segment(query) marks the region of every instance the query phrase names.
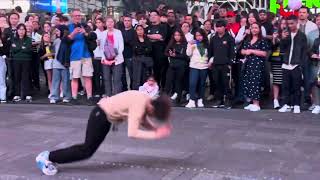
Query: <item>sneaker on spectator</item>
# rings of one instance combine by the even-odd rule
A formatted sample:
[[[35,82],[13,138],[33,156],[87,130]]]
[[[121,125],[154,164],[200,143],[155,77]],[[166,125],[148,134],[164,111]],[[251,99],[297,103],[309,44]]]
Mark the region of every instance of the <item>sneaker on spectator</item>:
[[[90,106],[94,106],[96,104],[93,98],[91,97],[87,99],[87,105]]]
[[[245,110],[250,110],[253,105],[254,104],[250,104],[244,107]]]
[[[50,93],[48,96],[48,99],[50,99],[52,95]]]
[[[218,100],[214,102],[212,106],[213,108],[217,108],[224,107],[224,105],[222,101],[220,100]]]
[[[95,98],[100,98],[102,96],[98,95],[94,95]]]
[[[294,106],[294,108],[293,113],[297,114],[301,113],[300,106]]]
[[[313,111],[313,110],[316,106],[317,105],[313,104],[308,108],[309,111]]]
[[[278,110],[278,112],[284,113],[287,112],[291,112],[291,110],[292,108],[286,104],[283,106],[283,107]]]
[[[320,114],[320,106],[319,105],[315,106],[315,107],[312,111],[313,114]]]
[[[232,107],[232,101],[227,99],[226,98],[224,105],[225,108],[227,109],[231,109]]]
[[[43,174],[50,176],[57,174],[58,170],[57,169],[51,161],[49,161],[49,152],[47,151],[43,151],[45,152],[41,152],[36,158],[37,167],[41,170]]]
[[[199,108],[203,108],[204,107],[203,100],[202,99],[198,99],[197,104],[198,109]]]
[[[260,106],[252,104],[252,105],[249,110],[252,112],[257,112],[261,110]]]
[[[171,96],[171,100],[176,100],[176,99],[178,95],[179,94],[175,93]]]
[[[66,103],[70,103],[70,100],[66,99],[62,99],[64,100],[61,102]]]
[[[19,96],[14,96],[13,100],[14,102],[18,102],[21,101],[21,97]]]
[[[280,108],[280,105],[278,100],[276,99],[274,99],[274,109],[276,109]]]
[[[80,101],[79,103],[78,99],[72,99],[71,101],[72,105],[80,105]]]
[[[213,95],[209,95],[206,100],[209,101],[213,100],[214,98],[214,96]]]
[[[63,92],[60,93],[60,98],[63,98],[64,96]]]
[[[191,100],[189,100],[188,104],[184,107],[188,108],[196,108],[195,101]]]
[[[32,96],[26,96],[26,101],[28,102],[32,102]]]
[[[56,104],[56,100],[52,99],[50,99],[50,104]]]
[[[7,103],[7,101],[5,100],[0,100],[0,103],[3,104]]]

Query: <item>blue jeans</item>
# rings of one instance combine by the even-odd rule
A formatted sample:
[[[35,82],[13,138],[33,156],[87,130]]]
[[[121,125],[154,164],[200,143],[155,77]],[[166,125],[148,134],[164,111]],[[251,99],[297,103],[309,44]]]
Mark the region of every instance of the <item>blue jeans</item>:
[[[6,89],[7,91],[6,82],[6,76],[7,68],[6,64],[5,59],[4,60],[1,56],[0,59],[0,99],[2,100],[6,100]]]
[[[51,92],[51,99],[58,100],[60,99],[60,85],[62,82],[62,88],[65,101],[66,100],[71,100],[71,88],[70,77],[70,73],[68,68],[64,69],[53,69],[52,87]]]
[[[205,91],[205,82],[207,77],[207,73],[208,73],[207,69],[198,69],[190,68],[189,88],[190,96],[191,100],[197,100],[197,98],[196,94],[197,90],[199,90],[198,94],[198,98],[201,99],[205,98],[204,97]]]

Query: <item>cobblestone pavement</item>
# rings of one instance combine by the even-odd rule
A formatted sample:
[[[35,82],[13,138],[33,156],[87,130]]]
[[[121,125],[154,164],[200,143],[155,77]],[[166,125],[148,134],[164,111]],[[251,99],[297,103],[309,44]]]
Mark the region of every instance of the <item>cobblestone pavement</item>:
[[[35,155],[44,150],[52,150],[82,142],[84,138],[86,122],[90,111],[92,107],[82,106],[19,105],[9,105],[0,105],[0,180],[40,180],[44,179],[101,180],[107,179],[134,180],[244,180],[318,180],[320,176],[320,118],[308,112],[296,115],[290,113],[282,114],[267,110],[257,113],[252,113],[242,110],[202,109],[190,110],[182,108],[175,108],[172,116],[174,127],[173,135],[167,139],[156,141],[148,141],[129,139],[126,134],[126,125],[121,125],[119,131],[108,135],[105,141],[94,156],[89,160],[77,163],[59,166],[60,173],[53,177],[42,176],[35,165]]]

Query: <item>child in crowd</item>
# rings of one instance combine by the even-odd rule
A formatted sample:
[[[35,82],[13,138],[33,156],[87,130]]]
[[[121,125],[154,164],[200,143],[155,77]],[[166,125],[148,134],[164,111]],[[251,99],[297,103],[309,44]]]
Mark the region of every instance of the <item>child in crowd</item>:
[[[142,84],[144,85],[139,87],[139,91],[144,93],[148,95],[152,98],[154,99],[158,97],[159,95],[159,88],[158,84],[155,79],[154,76],[150,76],[147,80],[144,84]]]

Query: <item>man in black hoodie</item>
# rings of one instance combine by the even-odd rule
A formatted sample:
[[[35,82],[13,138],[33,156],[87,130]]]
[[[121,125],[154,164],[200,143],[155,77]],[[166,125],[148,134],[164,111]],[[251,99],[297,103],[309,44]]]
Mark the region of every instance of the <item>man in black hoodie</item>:
[[[216,22],[216,35],[211,38],[208,52],[209,52],[208,58],[210,59],[210,62],[213,66],[213,74],[214,80],[217,84],[216,102],[215,102],[213,107],[225,107],[230,110],[231,106],[231,100],[232,96],[231,87],[231,70],[232,60],[235,56],[235,50],[234,52],[235,44],[235,40],[230,34],[226,32],[226,23],[223,19]],[[224,96],[226,96],[226,100],[224,103]]]
[[[280,43],[281,52],[284,52],[283,63],[282,67],[283,71],[283,82],[282,86],[283,90],[284,106],[278,112],[290,112],[291,110],[289,105],[289,101],[291,94],[293,97],[293,102],[290,103],[294,106],[294,113],[300,113],[301,95],[301,90],[300,90],[302,83],[302,70],[303,66],[307,60],[308,56],[307,54],[308,48],[307,43],[307,39],[306,35],[299,30],[297,26],[298,24],[298,20],[296,16],[292,15],[293,16],[289,16],[288,21],[289,31],[284,31],[282,34],[282,39]]]

